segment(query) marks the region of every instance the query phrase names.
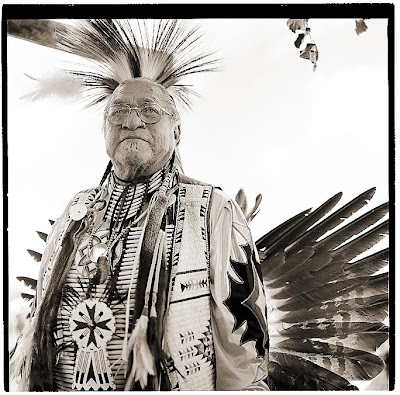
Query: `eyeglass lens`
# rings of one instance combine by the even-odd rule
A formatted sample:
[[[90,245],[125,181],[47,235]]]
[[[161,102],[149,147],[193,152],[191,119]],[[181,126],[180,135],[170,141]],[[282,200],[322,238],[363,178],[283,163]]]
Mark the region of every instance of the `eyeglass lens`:
[[[131,111],[136,111],[139,117],[143,122],[148,123],[156,123],[160,120],[162,113],[161,109],[158,105],[155,104],[151,105],[147,105],[142,107],[136,108],[132,108],[127,105],[113,105],[109,107],[107,115],[110,123],[117,124],[122,124],[126,119],[130,115]]]

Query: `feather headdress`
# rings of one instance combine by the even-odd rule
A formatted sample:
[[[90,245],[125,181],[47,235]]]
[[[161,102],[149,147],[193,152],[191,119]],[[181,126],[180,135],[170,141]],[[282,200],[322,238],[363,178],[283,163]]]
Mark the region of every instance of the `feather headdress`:
[[[202,36],[197,25],[190,27],[188,21],[182,20],[146,20],[126,19],[122,20],[106,19],[78,20],[74,26],[69,26],[64,30],[57,32],[58,48],[81,58],[83,62],[72,69],[65,70],[75,84],[79,81],[82,95],[89,106],[104,102],[112,93],[118,85],[128,79],[141,77],[151,80],[163,86],[177,103],[190,107],[192,102],[191,97],[197,94],[187,85],[180,82],[183,77],[193,73],[216,71],[218,60],[213,52],[202,52],[201,47]],[[53,83],[42,84],[38,89],[46,90],[48,86],[52,86],[50,94],[54,94],[58,78],[65,86],[65,74],[61,77],[53,77]],[[46,92],[35,92],[36,97],[46,96]],[[71,91],[64,94],[70,95]],[[72,95],[76,95],[76,89]]]

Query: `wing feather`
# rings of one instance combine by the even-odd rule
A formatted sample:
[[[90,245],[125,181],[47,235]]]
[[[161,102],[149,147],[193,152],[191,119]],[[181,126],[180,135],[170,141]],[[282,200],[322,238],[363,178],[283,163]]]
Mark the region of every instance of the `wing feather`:
[[[293,354],[277,352],[271,352],[270,357],[271,361],[269,367],[270,382],[268,382],[273,389],[281,389],[326,390],[353,390],[357,388],[352,385],[344,378],[332,372],[331,370],[320,367],[312,362]],[[275,383],[275,388],[273,387]]]
[[[389,229],[388,221],[383,220],[388,211],[388,203],[382,204],[353,220],[349,218],[364,207],[375,193],[375,188],[371,188],[324,218],[338,202],[342,194],[337,194],[313,211],[304,211],[258,240],[256,244],[259,249],[262,272],[266,289],[270,335],[270,373],[268,381],[272,389],[355,389],[348,380],[369,380],[379,374],[386,365],[376,353],[378,348],[388,340],[388,327],[384,324],[388,314],[388,272],[384,270],[388,263],[388,248],[384,249],[361,259],[356,259],[387,236]]]
[[[387,316],[388,302],[388,298],[387,294],[379,294],[370,297],[362,298],[356,298],[348,300],[321,302],[323,303],[318,303],[314,306],[307,308],[294,309],[281,316],[280,320],[284,323],[291,323],[306,322],[314,320],[318,321],[322,319],[331,319],[333,316],[337,322],[358,322],[367,320],[367,322],[382,322]]]
[[[375,188],[371,188],[371,189],[361,194],[357,197],[329,216],[320,223],[315,226],[303,235],[297,239],[295,243],[288,248],[288,254],[292,249],[296,250],[299,245],[308,245],[309,243],[313,243],[322,236],[331,230],[342,224],[347,219],[367,204],[373,196],[375,192]],[[335,232],[336,237],[338,237],[339,232]],[[365,221],[361,222],[364,224]]]
[[[379,374],[384,369],[384,363],[377,355],[358,349],[354,349],[338,345],[323,342],[316,340],[302,339],[302,342],[295,339],[287,339],[277,344],[277,349],[284,349],[293,354],[310,361],[324,368],[329,369],[334,368],[336,373],[348,380],[367,380],[372,378]]]

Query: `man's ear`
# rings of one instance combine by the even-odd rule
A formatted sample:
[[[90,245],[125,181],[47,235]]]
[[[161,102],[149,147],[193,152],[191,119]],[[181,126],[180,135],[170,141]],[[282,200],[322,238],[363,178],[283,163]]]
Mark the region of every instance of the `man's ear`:
[[[180,123],[178,126],[177,124],[174,130],[174,136],[176,141],[176,145],[178,145],[180,141],[180,132],[181,134]]]

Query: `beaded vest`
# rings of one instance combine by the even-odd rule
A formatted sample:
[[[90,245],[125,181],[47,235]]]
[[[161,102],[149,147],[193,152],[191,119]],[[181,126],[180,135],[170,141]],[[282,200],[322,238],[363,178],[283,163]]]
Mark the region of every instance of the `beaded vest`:
[[[128,320],[130,325],[133,311],[138,267],[136,258],[139,253],[140,239],[143,229],[139,222],[126,233],[124,242],[118,241],[114,247],[116,256],[120,255],[103,283],[90,287],[91,263],[85,260],[91,239],[91,247],[103,244],[109,235],[101,226],[95,226],[96,220],[76,249],[76,256],[65,283],[54,336],[56,341],[57,351],[53,369],[55,389],[63,391],[78,390],[123,390],[125,381],[124,372],[121,368],[120,359]],[[215,390],[215,364],[211,328],[209,274],[209,256],[207,216],[212,187],[190,184],[179,184],[177,200],[174,206],[175,220],[165,226],[166,244],[165,252],[171,267],[171,281],[164,333],[164,350],[168,356],[167,367],[172,390]],[[120,210],[119,217],[127,219],[137,214],[145,187],[139,184],[133,189],[125,189],[125,201]],[[105,220],[109,222],[124,188],[114,183],[107,191],[110,195],[107,208],[103,207]],[[73,203],[94,204],[94,191],[79,196]],[[156,189],[162,181],[156,173],[151,179],[149,191]],[[115,281],[112,295],[110,295],[110,284]],[[129,297],[129,315],[125,314]],[[52,272],[50,263],[46,272]],[[63,231],[57,239],[62,239]],[[46,279],[42,288],[46,288]]]

